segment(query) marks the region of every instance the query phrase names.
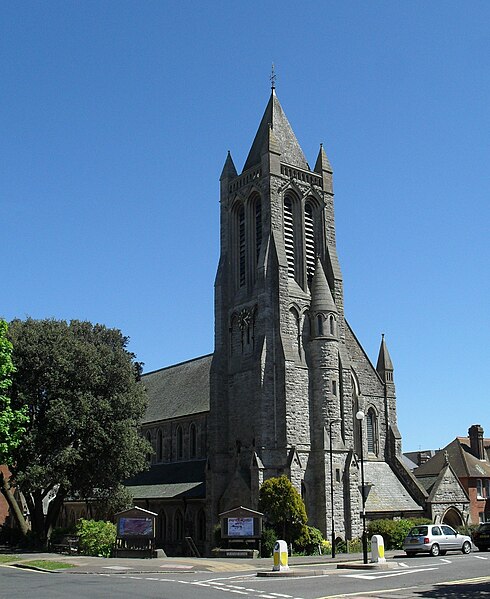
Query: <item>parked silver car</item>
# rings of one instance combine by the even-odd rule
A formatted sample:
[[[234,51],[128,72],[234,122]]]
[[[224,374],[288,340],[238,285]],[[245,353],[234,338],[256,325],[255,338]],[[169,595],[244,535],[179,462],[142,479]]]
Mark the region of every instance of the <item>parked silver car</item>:
[[[433,556],[444,555],[450,550],[457,550],[467,554],[471,552],[472,546],[470,537],[465,535],[459,534],[452,528],[446,524],[437,525],[427,524],[413,527],[405,539],[403,545],[403,549],[409,557],[413,556],[417,553],[428,553]]]

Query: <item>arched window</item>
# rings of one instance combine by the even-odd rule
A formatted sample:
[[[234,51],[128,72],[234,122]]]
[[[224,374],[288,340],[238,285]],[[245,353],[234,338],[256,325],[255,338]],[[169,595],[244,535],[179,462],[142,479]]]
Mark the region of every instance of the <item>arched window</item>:
[[[183,539],[184,533],[184,521],[182,513],[179,508],[174,515],[174,540],[179,541]]]
[[[197,434],[196,427],[194,423],[191,423],[189,430],[189,442],[190,456],[191,458],[195,458],[197,454]]]
[[[300,321],[300,317],[297,311],[294,307],[291,307],[289,313],[289,330],[291,337],[292,344],[292,348],[297,358],[301,358],[301,338]]]
[[[238,234],[239,244],[238,261],[239,287],[244,287],[246,280],[246,242],[245,219],[245,212],[244,207],[245,206],[241,205],[238,212]]]
[[[152,449],[153,451],[152,440],[151,432],[147,431],[146,436],[146,438],[148,442],[152,447]],[[152,458],[152,452],[151,450],[147,455],[147,461],[150,462]]]
[[[317,317],[317,328],[318,336],[323,336],[324,334],[324,318],[323,314],[318,314]]]
[[[368,448],[368,452],[375,454],[377,453],[377,448],[376,437],[377,439],[376,415],[372,407],[367,411],[366,421],[367,443]]]
[[[157,437],[157,456],[158,462],[162,462],[163,460],[163,437],[162,430],[158,428]]]
[[[200,510],[197,517],[197,537],[198,541],[205,541],[206,537],[206,518],[204,510]]]
[[[335,319],[333,315],[331,314],[329,317],[329,323],[330,335],[335,335]]]
[[[165,510],[162,508],[159,513],[157,523],[157,538],[162,539],[160,540],[165,540],[165,539],[167,535],[167,518]]]
[[[182,427],[179,425],[176,430],[176,443],[177,455],[177,459],[182,459],[183,455],[183,434]]]
[[[291,198],[287,197],[284,202],[284,230],[285,248],[288,266],[288,276],[293,279],[295,278],[295,239],[294,230],[293,207]]]
[[[305,241],[306,261],[306,265],[308,281],[310,281],[313,276],[315,269],[315,233],[314,224],[313,207],[310,202],[306,202],[304,211],[305,227]]]

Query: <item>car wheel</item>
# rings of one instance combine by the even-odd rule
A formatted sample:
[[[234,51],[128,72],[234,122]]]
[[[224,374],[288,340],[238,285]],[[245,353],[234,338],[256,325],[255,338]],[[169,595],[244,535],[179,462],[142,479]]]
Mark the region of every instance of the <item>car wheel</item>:
[[[431,548],[430,551],[430,555],[435,557],[439,555],[440,553],[439,545],[436,543],[434,543]]]
[[[406,552],[407,557],[411,558],[415,556],[416,554],[416,552],[410,551],[411,552],[407,551]]]
[[[464,542],[461,549],[463,554],[469,554],[471,551],[471,544],[467,541],[465,542]]]

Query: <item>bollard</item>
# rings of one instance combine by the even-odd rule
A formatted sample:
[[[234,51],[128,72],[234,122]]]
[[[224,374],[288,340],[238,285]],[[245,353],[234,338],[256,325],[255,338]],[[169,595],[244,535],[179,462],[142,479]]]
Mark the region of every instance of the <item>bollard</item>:
[[[284,571],[289,570],[288,561],[288,550],[286,542],[282,540],[277,540],[274,546],[273,559],[273,571]]]
[[[371,539],[371,563],[385,563],[386,561],[384,554],[384,541],[382,535],[373,535]]]

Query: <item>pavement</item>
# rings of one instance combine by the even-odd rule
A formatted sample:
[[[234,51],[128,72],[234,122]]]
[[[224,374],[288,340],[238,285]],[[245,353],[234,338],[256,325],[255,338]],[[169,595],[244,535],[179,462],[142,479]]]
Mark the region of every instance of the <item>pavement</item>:
[[[105,558],[42,552],[11,552],[5,550],[0,552],[0,566],[31,568],[27,562],[34,560],[46,560],[73,564],[73,568],[60,570],[66,573],[103,574],[118,574],[179,573],[247,571],[251,572],[272,572],[273,558],[248,559],[244,558],[205,558],[169,557],[148,559],[138,558]],[[299,573],[305,570],[310,570],[323,573],[325,569],[337,568],[340,563],[344,568],[351,564],[353,568],[364,567],[362,554],[338,554],[333,559],[329,555],[319,556],[294,556],[289,558],[289,567]],[[387,563],[393,562],[395,556],[404,557],[399,551],[386,551]],[[12,555],[12,560],[4,562],[2,554]],[[370,563],[366,567],[373,567]]]

